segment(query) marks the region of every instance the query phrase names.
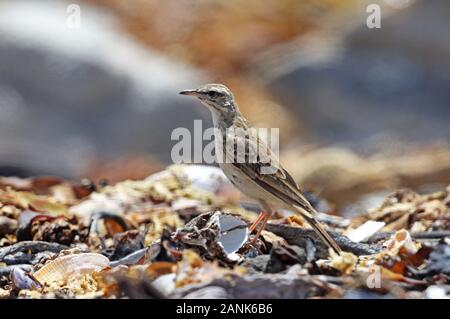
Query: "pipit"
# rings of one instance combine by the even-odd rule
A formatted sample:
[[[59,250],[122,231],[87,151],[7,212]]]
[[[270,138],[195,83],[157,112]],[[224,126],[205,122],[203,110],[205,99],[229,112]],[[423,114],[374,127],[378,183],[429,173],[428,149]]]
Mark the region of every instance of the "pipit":
[[[262,220],[261,224],[257,231],[254,241],[259,237],[266,224],[274,212],[273,208],[288,208],[301,215],[312,227],[323,241],[338,254],[341,250],[338,245],[314,217],[317,212],[303,195],[298,185],[287,171],[282,167],[276,154],[270,149],[262,138],[252,130],[248,122],[241,113],[232,93],[226,86],[219,84],[208,84],[197,89],[183,91],[179,94],[194,96],[198,98],[211,112],[215,130],[215,143],[216,155],[221,154],[222,158],[218,160],[220,167],[233,184],[243,193],[259,202],[263,210],[255,222],[250,226],[250,231],[255,230]]]

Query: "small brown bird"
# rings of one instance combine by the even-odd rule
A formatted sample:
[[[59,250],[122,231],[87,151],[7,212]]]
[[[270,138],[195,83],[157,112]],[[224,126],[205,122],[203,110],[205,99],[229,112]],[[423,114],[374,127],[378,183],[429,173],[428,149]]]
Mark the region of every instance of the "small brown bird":
[[[257,134],[242,134],[242,132],[254,132],[240,111],[232,93],[226,86],[219,84],[208,84],[200,88],[183,91],[179,94],[196,96],[211,112],[215,130],[215,142],[216,154],[222,154],[222,160],[218,161],[220,167],[233,184],[242,192],[248,196],[258,201],[264,210],[250,228],[252,232],[262,220],[262,224],[259,228],[254,241],[258,238],[265,225],[273,213],[273,207],[283,207],[292,209],[303,217],[313,228],[324,242],[338,254],[342,250],[314,217],[317,212],[302,194],[300,188],[291,176],[281,165],[278,158]],[[266,170],[271,166],[272,170]]]

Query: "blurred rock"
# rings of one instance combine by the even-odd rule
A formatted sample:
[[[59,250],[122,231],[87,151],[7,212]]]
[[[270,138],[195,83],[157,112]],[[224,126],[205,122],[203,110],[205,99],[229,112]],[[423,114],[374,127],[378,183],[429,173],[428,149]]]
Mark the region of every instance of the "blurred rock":
[[[17,228],[18,224],[16,220],[4,216],[0,216],[0,236],[4,236],[6,234],[10,234],[15,232]]]
[[[244,276],[229,276],[229,278],[221,278],[213,280],[204,284],[196,285],[189,285],[176,289],[170,298],[197,298],[205,295],[206,291],[213,289],[217,292],[217,296],[229,299],[281,299],[285,298],[292,299],[302,299],[321,294],[323,289],[317,286],[315,282],[310,277],[299,274],[299,268],[297,265],[290,268],[288,272],[281,274],[272,274],[268,275],[256,274]]]
[[[346,148],[330,147],[325,147],[312,151],[303,151],[299,149],[286,151],[282,153],[284,165],[296,180],[306,188],[320,190],[320,196],[326,199],[338,209],[350,205],[348,212],[352,214],[374,206],[379,199],[378,193],[384,197],[383,192],[402,187],[425,190],[429,188],[436,190],[447,185],[450,178],[450,149],[445,146],[440,147],[419,145],[415,147],[410,147],[400,154],[375,154],[371,156],[361,156]]]
[[[121,33],[114,19],[85,4],[81,4],[81,24],[79,28],[69,28],[66,21],[70,15],[67,10],[69,2],[61,1],[15,1],[3,1],[0,5],[0,175],[55,174],[68,177],[75,176],[95,158],[114,159],[126,154],[149,154],[163,162],[170,162],[170,151],[174,142],[170,139],[173,128],[180,127],[192,129],[194,118],[204,119],[204,128],[209,125],[209,114],[194,102],[177,96],[179,91],[199,84],[200,75],[175,61],[170,61],[143,47]]]
[[[450,115],[450,37],[450,2],[443,0],[429,1],[417,0],[409,7],[389,14],[382,11],[381,29],[370,29],[366,27],[366,8],[363,4],[359,10],[360,18],[356,24],[356,17],[346,19],[357,25],[340,39],[332,33],[321,42],[314,38],[314,43],[307,43],[301,39],[304,48],[295,52],[293,58],[284,64],[291,68],[280,75],[276,75],[270,79],[270,86],[275,95],[297,115],[299,119],[315,137],[326,144],[336,143],[348,146],[360,152],[369,153],[388,148],[398,150],[407,142],[420,142],[427,143],[438,140],[446,142],[450,141],[450,129],[448,122]],[[342,25],[335,23],[333,27],[345,29]]]

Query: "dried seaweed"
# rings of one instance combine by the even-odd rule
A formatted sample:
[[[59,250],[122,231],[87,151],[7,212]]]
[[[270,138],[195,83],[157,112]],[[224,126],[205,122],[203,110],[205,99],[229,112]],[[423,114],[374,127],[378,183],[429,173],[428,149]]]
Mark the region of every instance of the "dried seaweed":
[[[37,180],[1,179],[0,204],[0,286],[2,298],[203,298],[208,296],[218,298],[432,298],[448,294],[449,276],[449,190],[424,195],[408,190],[400,190],[387,197],[381,205],[364,214],[351,219],[323,214],[318,217],[344,251],[339,255],[332,252],[300,217],[283,212],[276,213],[258,241],[252,242],[247,226],[256,218],[256,205],[245,205],[253,211],[244,209],[222,192],[226,183],[217,188],[218,178],[209,167],[201,178],[202,166],[187,171],[178,165],[140,181],[129,181],[92,189],[78,196],[74,184],[55,178]],[[358,228],[368,221],[375,221],[375,227]],[[351,241],[346,235],[354,233],[357,228],[358,232]]]
[[[436,246],[431,253],[429,257],[429,261],[426,267],[421,271],[421,275],[430,276],[442,274],[450,277],[450,245],[442,243]]]
[[[315,249],[317,250],[316,256],[319,258],[326,258],[328,255],[328,248],[317,235],[314,230],[280,224],[268,223],[266,229],[286,239],[289,244],[307,248],[309,240],[313,241]],[[351,252],[357,255],[369,255],[374,254],[380,251],[380,248],[376,246],[353,242],[346,237],[336,232],[332,231],[329,233],[336,241],[343,250]]]
[[[196,295],[203,294],[213,288],[215,291],[219,291],[222,297],[233,299],[280,299],[284,298],[301,299],[324,294],[324,289],[310,277],[307,277],[296,274],[296,269],[292,269],[291,272],[284,274],[250,275],[244,276],[231,276],[227,278],[219,278],[202,285],[193,285],[184,287],[179,289],[170,296],[172,298],[191,298]]]
[[[2,262],[6,256],[12,255],[20,252],[27,253],[35,254],[40,252],[49,251],[47,252],[57,253],[62,250],[68,247],[57,243],[46,242],[40,241],[23,241],[15,244],[11,246],[0,248],[0,262]]]

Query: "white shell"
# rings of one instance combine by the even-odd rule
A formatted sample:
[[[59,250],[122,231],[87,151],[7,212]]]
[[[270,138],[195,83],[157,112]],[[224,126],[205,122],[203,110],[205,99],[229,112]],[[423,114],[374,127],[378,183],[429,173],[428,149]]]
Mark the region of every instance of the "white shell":
[[[235,261],[241,258],[236,253],[248,239],[249,233],[247,225],[245,221],[238,217],[233,215],[227,214],[218,211],[213,214],[207,224],[213,225],[214,224],[218,226],[220,233],[216,240],[229,260]]]
[[[167,169],[147,177],[146,181],[159,181],[173,174],[178,177],[186,181],[195,187],[205,191],[216,192],[221,189],[227,188],[234,189],[234,187],[225,175],[220,168],[212,166],[189,164],[191,165],[181,164],[176,164],[171,166]]]
[[[42,284],[49,284],[70,278],[71,276],[75,277],[101,270],[109,265],[109,259],[101,254],[93,253],[80,253],[82,254],[77,254],[61,256],[46,264],[34,273],[33,274],[34,278],[38,280]]]
[[[360,242],[367,239],[373,235],[385,226],[386,222],[368,221],[362,225],[355,229],[351,231],[347,234],[347,237],[354,242]]]
[[[152,283],[152,285],[167,296],[175,290],[176,286],[175,284],[176,274],[172,273],[168,274],[162,275],[155,279]]]

